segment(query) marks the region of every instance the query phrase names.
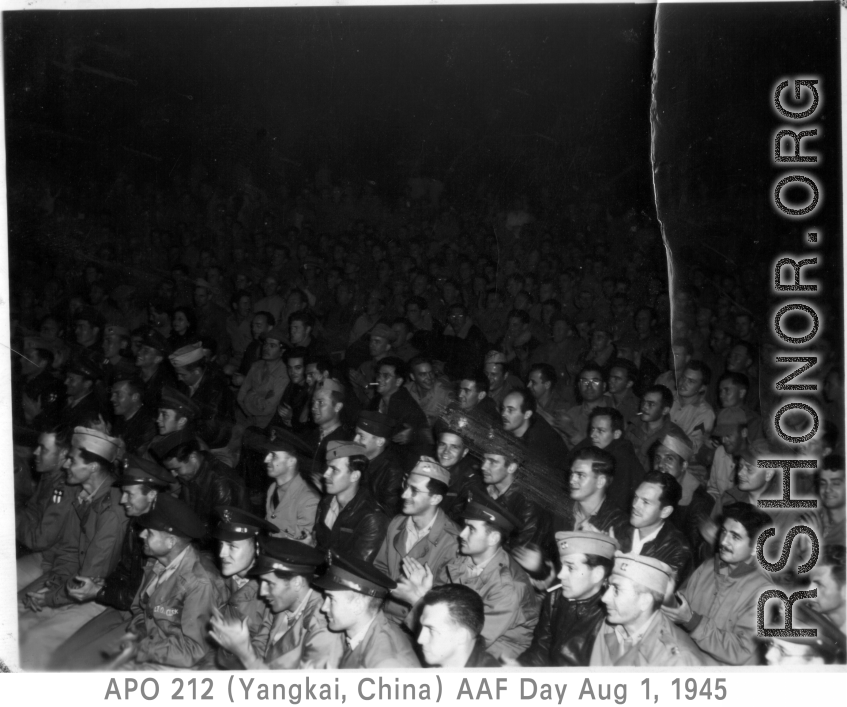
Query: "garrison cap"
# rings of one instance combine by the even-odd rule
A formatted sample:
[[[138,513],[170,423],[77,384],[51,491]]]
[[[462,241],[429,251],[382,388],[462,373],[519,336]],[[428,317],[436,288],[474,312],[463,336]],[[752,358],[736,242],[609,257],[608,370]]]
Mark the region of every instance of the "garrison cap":
[[[477,520],[484,521],[496,527],[508,535],[515,529],[521,526],[520,520],[502,505],[483,492],[468,493],[469,501],[462,514],[462,518],[466,520]]]
[[[104,433],[97,430],[83,427],[75,427],[72,436],[72,445],[85,450],[102,458],[111,463],[121,458],[125,449],[123,441],[116,437],[112,437]]]
[[[196,342],[196,343],[184,346],[172,353],[169,357],[171,364],[176,368],[186,366],[201,360],[204,358],[204,354],[202,342]]]
[[[337,459],[359,455],[365,456],[365,447],[355,442],[340,440],[333,440],[328,442],[326,449],[326,458],[327,462]]]
[[[386,339],[390,343],[394,343],[396,336],[392,328],[382,322],[378,322],[369,332],[370,337],[378,337]]]
[[[262,536],[259,541],[260,549],[253,567],[248,571],[248,575],[258,575],[269,574],[277,571],[309,576],[314,575],[318,568],[325,563],[326,558],[324,554],[304,543],[286,538],[266,537]]]
[[[588,531],[578,531],[576,532],[555,532],[555,538],[560,556],[575,554],[590,554],[613,559],[620,546],[617,540],[605,533]]]
[[[428,456],[421,456],[418,461],[409,473],[424,476],[441,482],[447,485],[450,483],[450,474],[438,461]]]
[[[356,427],[370,434],[387,439],[391,437],[391,432],[394,425],[394,420],[386,415],[376,411],[361,411],[356,424]]]
[[[624,577],[664,596],[669,582],[674,575],[672,568],[662,561],[647,556],[615,552],[612,575]]]
[[[192,539],[200,539],[206,535],[206,528],[204,523],[189,506],[168,494],[160,494],[157,498],[155,506],[147,513],[138,518],[138,523],[144,528],[166,532],[170,534]]]
[[[327,558],[328,567],[325,573],[314,582],[315,586],[328,590],[351,590],[371,597],[380,598],[387,596],[389,592],[397,586],[396,582],[375,568],[372,564],[360,559],[351,557],[344,557],[331,550]]]
[[[182,416],[192,420],[200,414],[201,410],[200,406],[192,399],[175,388],[168,386],[162,386],[160,401],[158,407],[160,409],[173,410]]]
[[[124,461],[124,467],[117,483],[122,486],[129,485],[144,484],[159,489],[166,489],[175,481],[172,474],[154,462],[134,455],[128,455]]]
[[[679,456],[685,461],[689,460],[694,452],[693,445],[689,437],[682,432],[678,431],[666,433],[660,440],[660,444]]]
[[[226,541],[233,541],[256,537],[263,533],[272,533],[277,531],[277,526],[253,514],[238,508],[230,506],[219,506],[215,508],[215,513],[219,516],[220,520],[212,534],[215,539]]]
[[[727,408],[721,409],[718,414],[716,419],[716,423],[711,433],[712,437],[721,437],[735,433],[738,426],[746,426],[748,422],[746,413],[738,406],[734,406]]]
[[[148,327],[141,339],[140,344],[148,347],[160,352],[163,356],[167,356],[171,351],[171,347],[166,338],[158,331],[152,327]]]

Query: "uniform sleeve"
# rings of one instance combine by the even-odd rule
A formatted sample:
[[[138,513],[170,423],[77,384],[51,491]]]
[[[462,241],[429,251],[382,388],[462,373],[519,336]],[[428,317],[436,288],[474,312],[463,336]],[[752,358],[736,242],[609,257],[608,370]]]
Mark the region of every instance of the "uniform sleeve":
[[[341,633],[335,633],[330,631],[326,622],[322,617],[313,615],[310,619],[308,627],[303,639],[303,645],[299,665],[299,669],[338,669],[344,650],[344,640]]]
[[[482,596],[485,608],[485,617],[483,629],[481,635],[485,642],[487,649],[499,638],[505,634],[518,618],[521,606],[521,598],[513,583],[499,581]]]
[[[180,668],[191,668],[203,658],[211,648],[206,640],[207,628],[211,615],[212,606],[218,603],[218,593],[212,583],[206,578],[196,578],[188,589],[183,601],[180,625],[176,631],[166,634],[157,628],[155,635],[144,636],[139,642],[136,663],[152,663]]]
[[[123,541],[123,537],[128,525],[128,519],[121,506],[110,508],[98,516],[95,532],[94,536],[85,552],[85,557],[80,568],[80,575],[87,577],[96,577],[105,578],[115,569],[120,558]]]
[[[391,540],[391,538],[387,532],[373,561],[374,568],[390,577],[390,573],[388,563],[388,553],[389,547],[388,545]]]
[[[65,488],[61,500],[57,502],[52,502],[52,492],[46,501],[42,498],[33,497],[19,515],[16,528],[18,541],[33,552],[39,552],[52,547],[59,541],[66,518],[71,509],[74,495],[69,489]]]
[[[550,666],[549,651],[553,628],[552,623],[553,613],[552,609],[555,599],[560,593],[556,592],[546,596],[542,604],[539,620],[534,632],[532,643],[528,649],[517,658],[520,664],[527,667],[543,667]]]
[[[297,508],[297,529],[299,534],[311,534],[316,521],[317,511],[320,499],[317,494],[309,493],[304,493],[300,498]]]
[[[352,548],[352,554],[368,562],[372,562],[378,551],[386,535],[388,523],[388,517],[383,512],[372,512],[365,515],[356,527],[356,534],[357,538]]]

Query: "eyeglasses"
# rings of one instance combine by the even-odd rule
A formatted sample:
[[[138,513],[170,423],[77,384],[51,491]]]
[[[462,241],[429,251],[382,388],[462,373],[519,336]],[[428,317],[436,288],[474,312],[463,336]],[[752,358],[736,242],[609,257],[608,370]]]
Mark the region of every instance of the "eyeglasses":
[[[578,381],[580,385],[584,385],[585,386],[590,385],[597,386],[602,384],[603,380],[595,378],[590,379],[580,378]]]
[[[411,496],[415,497],[420,494],[429,494],[429,490],[422,490],[408,484],[409,483],[404,483],[402,487],[403,492],[410,491]]]

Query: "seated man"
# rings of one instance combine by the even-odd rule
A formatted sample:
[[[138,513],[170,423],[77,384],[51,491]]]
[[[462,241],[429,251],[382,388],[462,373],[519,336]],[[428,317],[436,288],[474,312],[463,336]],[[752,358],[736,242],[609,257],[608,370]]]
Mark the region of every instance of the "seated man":
[[[681,624],[701,650],[722,665],[754,665],[760,663],[756,648],[756,622],[757,602],[762,593],[772,587],[772,581],[759,565],[755,556],[756,539],[761,531],[771,523],[771,517],[746,502],[725,506],[718,543],[719,555],[700,564],[677,595],[680,604],[675,607],[664,606],[662,611],[676,623]]]
[[[664,563],[649,557],[617,553],[608,586],[602,599],[607,609],[607,617],[594,644],[590,661],[591,667],[614,666],[691,666],[711,664],[687,634],[675,626],[662,612],[661,607],[674,571]]]
[[[501,406],[501,417],[502,429],[510,434],[525,447],[532,450],[537,458],[552,466],[560,462],[567,454],[567,447],[564,440],[542,416],[536,414],[536,400],[527,390],[517,390],[506,395]]]
[[[244,631],[240,621],[214,615],[211,621],[211,637],[240,661],[242,667],[249,670],[326,669],[338,669],[345,643],[341,634],[329,630],[326,619],[320,610],[324,600],[320,593],[310,586],[316,572],[325,562],[326,556],[304,544],[287,538],[267,538],[262,540],[256,561],[249,573],[261,582],[260,594],[268,605],[270,616],[266,617],[266,644],[260,647],[251,642],[249,633]]]
[[[329,566],[324,574],[313,583],[326,592],[322,610],[327,618],[329,629],[336,632],[343,631],[347,640],[344,652],[338,667],[343,669],[356,668],[374,669],[419,667],[420,663],[406,634],[394,623],[386,618],[381,608],[383,601],[396,583],[377,570],[369,563],[358,558],[344,557],[332,552],[329,558]]]
[[[428,457],[421,457],[404,482],[402,495],[403,511],[389,522],[386,536],[374,561],[374,566],[395,581],[399,580],[407,557],[413,558],[418,562],[428,566],[433,574],[437,575],[445,563],[454,558],[458,549],[459,528],[440,508],[446,493],[450,474],[434,460]],[[386,615],[401,623],[409,611],[409,606],[389,596],[385,608]]]
[[[209,557],[197,551],[192,542],[203,537],[207,531],[201,519],[184,503],[162,493],[153,509],[138,520],[143,528],[144,553],[154,560],[147,565],[142,583],[131,608],[132,617],[119,647],[120,652],[104,667],[115,670],[189,669],[198,666],[212,647],[207,641],[207,627],[214,607],[221,605],[227,597],[226,585]]]
[[[401,497],[404,474],[404,469],[391,444],[393,421],[382,413],[370,411],[361,411],[357,422],[354,441],[365,448],[365,455],[368,460],[368,486],[372,494],[387,515],[392,517],[401,512],[403,504]]]
[[[615,553],[619,546],[618,542],[606,533],[584,532],[560,532],[555,534],[561,565],[558,575],[560,586],[549,590],[544,597],[540,615],[531,645],[513,664],[532,667],[565,666],[588,666],[595,639],[605,619],[605,612],[601,600],[603,588],[611,571]]]
[[[467,492],[474,487],[481,488],[482,482],[478,465],[474,457],[470,456],[467,441],[458,429],[450,428],[439,433],[437,440],[437,455],[439,463],[447,470],[450,476],[447,493],[441,505],[442,509],[454,520],[460,519],[461,512],[467,499]]]
[[[384,539],[388,523],[388,519],[371,494],[366,485],[368,462],[362,445],[345,441],[331,441],[327,446],[327,466],[324,476],[325,494],[318,507],[315,524],[316,548],[324,554],[331,549],[350,558],[359,558],[367,562],[372,562]]]
[[[500,663],[485,651],[481,634],[485,618],[483,601],[473,589],[459,584],[445,584],[433,588],[424,595],[421,604],[420,626],[417,641],[427,665],[431,667],[486,667],[491,668],[500,667]]]

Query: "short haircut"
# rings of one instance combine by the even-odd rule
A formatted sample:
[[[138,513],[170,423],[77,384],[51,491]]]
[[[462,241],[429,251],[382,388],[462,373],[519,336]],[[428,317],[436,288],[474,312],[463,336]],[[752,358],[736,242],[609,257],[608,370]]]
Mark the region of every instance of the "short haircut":
[[[45,370],[51,370],[55,359],[55,355],[51,349],[36,347],[30,350],[35,353],[39,361],[45,363]]]
[[[615,458],[607,451],[595,446],[589,446],[579,451],[574,458],[574,463],[578,461],[589,461],[593,472],[598,475],[603,474],[610,480],[614,478],[615,470]]]
[[[611,426],[613,431],[619,431],[623,432],[624,428],[624,418],[620,411],[612,407],[600,406],[593,409],[592,410],[589,415],[589,424],[595,418],[601,416],[606,416],[610,418]]]
[[[513,309],[509,311],[507,317],[507,321],[513,318],[518,318],[522,324],[530,324],[530,318],[529,313],[524,310]]]
[[[577,375],[577,381],[586,373],[598,373],[605,384],[607,381],[607,375],[603,367],[592,361],[587,361]]]
[[[182,463],[186,462],[192,454],[197,454],[201,452],[200,444],[198,439],[192,439],[176,446],[163,455],[163,461],[174,459],[179,462]]]
[[[472,369],[464,372],[460,379],[460,383],[465,380],[473,382],[478,393],[483,392],[487,394],[490,390],[490,383],[488,378],[482,369]]]
[[[290,327],[295,321],[301,322],[306,327],[314,328],[315,324],[315,318],[312,313],[306,310],[303,310],[292,313],[288,318],[288,323]]]
[[[457,625],[467,629],[475,639],[480,635],[485,621],[485,607],[482,599],[476,591],[467,586],[459,584],[442,584],[431,589],[423,596],[422,607],[446,604],[451,621]]]
[[[324,373],[330,373],[332,368],[332,364],[329,358],[321,356],[308,355],[304,360],[304,366],[314,365],[319,372]]]
[[[521,400],[520,409],[521,413],[532,412],[534,415],[537,411],[537,403],[534,397],[525,389],[518,389],[510,391],[510,392],[506,397],[513,395],[521,395]]]
[[[553,366],[547,363],[537,363],[532,365],[529,371],[530,375],[535,372],[539,372],[543,381],[548,382],[554,387],[557,382],[558,376]]]
[[[379,361],[377,369],[378,370],[385,366],[393,367],[395,376],[402,378],[404,382],[408,381],[408,371],[405,363],[401,358],[394,356],[387,356]]]
[[[263,310],[254,313],[253,318],[260,316],[264,317],[266,321],[267,326],[272,327],[276,324],[276,320],[274,316],[270,312]]]
[[[54,435],[54,442],[56,446],[67,451],[71,449],[72,444],[71,440],[72,436],[72,428],[65,425],[57,425],[42,432],[42,434]]]
[[[444,482],[436,479],[428,478],[426,488],[431,495],[440,495],[444,500],[449,490],[449,486]]]
[[[683,337],[678,337],[672,340],[672,348],[676,347],[685,349],[685,354],[689,356],[693,355],[694,349],[693,345],[690,339]]]
[[[449,306],[448,311],[452,313],[456,310],[461,310],[461,313],[466,315],[468,311],[466,305],[460,302],[457,302]]]
[[[290,360],[299,358],[303,360],[303,364],[305,369],[305,360],[308,353],[306,347],[297,346],[287,350],[283,356],[283,359],[286,364],[289,364]]]
[[[706,363],[700,360],[694,359],[686,364],[683,370],[689,370],[701,373],[702,377],[702,385],[708,386],[711,380],[711,369]]]
[[[749,342],[740,339],[733,341],[733,348],[740,346],[744,348],[748,356],[752,362],[756,362],[758,358],[758,353],[757,349],[755,345]]]
[[[745,374],[738,372],[733,372],[727,371],[720,376],[718,380],[718,386],[725,381],[729,381],[738,386],[748,391],[750,386],[749,379]]]
[[[112,386],[124,384],[127,388],[130,395],[136,395],[143,396],[145,389],[144,384],[138,375],[133,375],[132,377],[119,379]]]
[[[819,471],[845,471],[845,460],[842,455],[834,454],[824,456]]]
[[[413,326],[409,320],[405,317],[395,317],[390,323],[392,327],[397,325],[401,325],[405,327],[406,331],[409,332],[413,330]]]
[[[638,375],[638,370],[634,363],[630,360],[618,357],[612,360],[607,366],[608,370],[610,371],[614,368],[620,368],[626,371],[628,379],[628,381],[636,382]]]
[[[682,489],[680,484],[673,476],[666,472],[650,471],[644,475],[641,483],[648,483],[657,485],[662,489],[659,498],[660,507],[672,506],[675,510],[682,497]]]
[[[369,462],[366,456],[359,454],[348,456],[348,468],[350,472],[358,471],[361,477],[359,481],[360,485],[366,481]]]
[[[411,359],[408,363],[408,367],[411,372],[418,366],[424,364],[433,365],[430,357],[423,355],[417,355]]]
[[[663,407],[672,408],[674,401],[673,393],[668,387],[661,384],[655,384],[645,389],[642,395],[642,400],[647,394],[654,393],[660,394]]]
[[[756,508],[749,503],[737,502],[724,507],[721,522],[728,520],[734,520],[741,524],[747,532],[751,542],[754,542],[760,531],[766,526],[772,523],[772,519],[770,515]]]
[[[820,556],[819,561],[822,567],[829,567],[836,582],[843,587],[847,582],[847,567],[845,567],[845,554],[847,550],[843,544],[828,544],[824,546],[823,551]]]
[[[585,554],[586,559],[585,563],[589,568],[602,567],[604,570],[604,577],[607,578],[610,576],[614,563],[614,559],[604,556],[593,554]]]
[[[229,300],[232,306],[237,306],[242,298],[247,297],[252,300],[252,296],[249,291],[243,289],[235,291]]]
[[[415,305],[422,311],[428,310],[429,307],[427,301],[423,297],[419,296],[411,296],[405,301],[404,306],[404,312],[411,305]]]

